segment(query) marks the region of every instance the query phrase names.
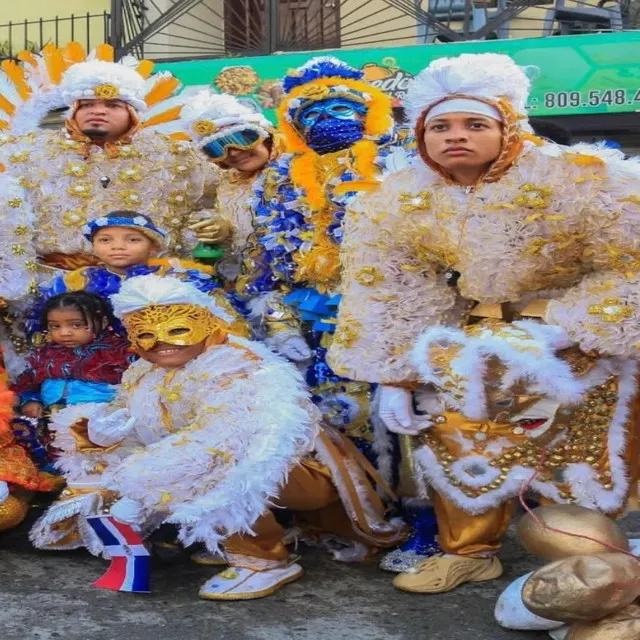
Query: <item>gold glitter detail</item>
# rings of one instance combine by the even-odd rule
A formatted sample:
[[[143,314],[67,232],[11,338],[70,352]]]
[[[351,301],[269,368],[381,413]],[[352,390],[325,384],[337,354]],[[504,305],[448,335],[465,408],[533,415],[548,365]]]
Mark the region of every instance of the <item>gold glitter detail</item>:
[[[141,203],[141,198],[138,192],[133,190],[125,190],[120,195],[124,203],[128,206],[133,208]]]
[[[193,131],[201,136],[206,136],[211,135],[218,131],[218,127],[210,120],[199,120],[193,124]]]
[[[362,324],[353,319],[344,317],[337,329],[333,337],[333,342],[346,348],[350,348],[360,337],[362,329]]]
[[[169,203],[175,206],[179,207],[183,207],[187,205],[188,201],[186,192],[182,191],[174,191],[169,194],[168,199]]]
[[[72,162],[65,167],[64,172],[66,175],[70,175],[76,177],[84,177],[87,173],[87,165],[78,163]]]
[[[633,314],[633,310],[631,306],[626,305],[618,298],[604,298],[600,304],[588,306],[588,313],[591,315],[599,315],[602,322],[616,323],[632,316]]]
[[[36,183],[29,181],[27,177],[23,176],[21,177],[20,177],[18,181],[21,187],[25,188],[26,189],[32,189],[36,187],[37,185]]]
[[[11,154],[9,157],[9,161],[16,163],[22,163],[28,161],[30,157],[30,151],[21,151]]]
[[[551,188],[543,186],[538,186],[530,183],[526,183],[520,187],[521,195],[517,196],[513,202],[518,206],[533,209],[545,209],[549,204],[549,199],[553,192]]]
[[[416,194],[406,193],[402,193],[399,198],[399,202],[403,203],[400,208],[402,212],[409,213],[420,211],[428,210],[431,208],[432,196],[430,192],[422,191]]]
[[[87,221],[87,216],[85,212],[81,210],[74,211],[69,211],[64,213],[62,217],[62,221],[65,226],[78,227],[84,225]]]
[[[78,197],[87,198],[91,197],[92,193],[92,187],[88,182],[80,181],[73,184],[67,189],[67,194]]]
[[[355,278],[360,285],[365,286],[373,286],[379,282],[384,281],[384,277],[379,270],[374,267],[367,266],[362,268],[356,273]]]
[[[143,167],[137,166],[126,169],[122,170],[119,175],[122,181],[138,181],[142,180],[142,176],[141,172]]]
[[[115,99],[119,95],[119,91],[118,87],[114,85],[109,83],[105,83],[97,86],[94,91],[96,97],[103,100],[108,100]]]

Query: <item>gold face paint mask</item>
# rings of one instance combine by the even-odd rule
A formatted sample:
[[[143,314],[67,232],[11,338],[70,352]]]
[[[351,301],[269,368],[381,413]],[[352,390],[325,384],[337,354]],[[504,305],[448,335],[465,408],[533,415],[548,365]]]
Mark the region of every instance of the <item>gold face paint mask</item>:
[[[135,347],[148,352],[159,342],[165,343],[177,346],[192,346],[204,341],[211,336],[224,336],[226,332],[224,323],[213,315],[206,308],[194,305],[183,304],[173,305],[153,305],[127,315],[123,320],[130,340]]]

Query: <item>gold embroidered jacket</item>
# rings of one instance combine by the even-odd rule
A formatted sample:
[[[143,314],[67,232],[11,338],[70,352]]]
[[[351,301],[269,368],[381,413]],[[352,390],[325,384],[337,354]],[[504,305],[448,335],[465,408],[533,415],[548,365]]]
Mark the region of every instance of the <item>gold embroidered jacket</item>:
[[[214,193],[218,170],[198,154],[189,143],[173,140],[162,134],[144,130],[134,134],[132,144],[112,145],[108,152],[97,146],[91,146],[88,157],[83,154],[85,144],[74,140],[64,131],[39,131],[21,137],[5,136],[0,140],[0,161],[9,175],[17,177],[26,191],[29,203],[35,211],[34,240],[37,254],[41,256],[53,253],[75,254],[89,251],[89,245],[82,236],[81,227],[88,221],[115,210],[135,210],[149,215],[156,224],[169,232],[169,250],[172,254],[187,255],[195,242],[195,237],[186,227],[195,221],[196,212],[208,206],[203,193]]]
[[[499,182],[482,184],[473,190],[450,184],[419,162],[388,177],[379,190],[361,197],[348,211],[343,248],[343,292],[338,327],[328,361],[336,372],[351,379],[393,384],[419,380],[409,355],[419,333],[434,325],[464,326],[478,303],[500,305],[516,314],[537,299],[547,300],[540,313],[547,323],[561,326],[584,351],[632,358],[640,357],[640,168],[637,161],[623,159],[621,154],[582,144],[567,150],[551,144],[536,148],[529,142],[522,156]],[[447,269],[461,273],[456,288],[446,285]]]

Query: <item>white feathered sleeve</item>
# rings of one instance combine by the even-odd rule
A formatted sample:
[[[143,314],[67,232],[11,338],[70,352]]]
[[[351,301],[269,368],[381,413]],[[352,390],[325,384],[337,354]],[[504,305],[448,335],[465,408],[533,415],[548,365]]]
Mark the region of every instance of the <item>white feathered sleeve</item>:
[[[545,316],[545,322],[562,326],[583,350],[624,357],[640,358],[640,159],[624,160],[620,152],[590,147],[578,150],[584,153],[597,153],[606,163],[606,171],[591,200],[583,211],[588,237],[583,259],[587,274],[578,285],[568,290],[560,299],[549,302]]]
[[[0,243],[2,247],[0,254],[0,297],[11,302],[20,300],[28,296],[33,283],[35,283],[36,255],[34,240],[34,213],[29,203],[24,189],[17,179],[7,174],[0,173]]]
[[[425,215],[417,205],[415,214],[403,210],[402,193],[424,193],[421,178],[412,167],[387,176],[379,189],[361,196],[353,202],[345,217],[344,237],[341,249],[342,274],[342,297],[339,309],[338,324],[329,353],[329,362],[335,372],[348,378],[375,383],[398,384],[417,382],[418,375],[411,361],[411,349],[425,327],[449,321],[456,304],[456,294],[416,252],[408,230],[411,226],[411,216]]]

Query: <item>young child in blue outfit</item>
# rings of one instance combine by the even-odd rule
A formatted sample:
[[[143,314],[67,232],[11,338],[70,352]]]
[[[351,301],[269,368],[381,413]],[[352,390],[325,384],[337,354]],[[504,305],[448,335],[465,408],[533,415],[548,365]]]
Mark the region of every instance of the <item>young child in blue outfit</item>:
[[[33,310],[27,323],[27,334],[35,345],[43,343],[44,328],[41,323],[43,305],[53,296],[72,291],[86,291],[106,299],[111,295],[118,292],[124,279],[132,275],[140,275],[139,268],[147,269],[151,261],[165,249],[166,232],[158,227],[146,216],[134,211],[115,211],[103,217],[92,220],[82,230],[85,237],[92,244],[92,253],[100,264],[70,271],[41,286],[39,302]],[[117,334],[126,335],[119,322],[115,320],[113,329]]]

